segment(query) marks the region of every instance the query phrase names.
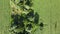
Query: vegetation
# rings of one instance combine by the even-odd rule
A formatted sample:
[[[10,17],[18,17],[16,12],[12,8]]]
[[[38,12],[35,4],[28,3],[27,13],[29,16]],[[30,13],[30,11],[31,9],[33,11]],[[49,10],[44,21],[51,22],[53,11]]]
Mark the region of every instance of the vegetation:
[[[17,14],[11,14],[11,18],[12,18],[12,24],[11,24],[12,27],[11,28],[13,27],[16,26],[14,29],[17,29],[20,28],[22,31],[19,32],[16,32],[15,34],[18,33],[18,34],[28,34],[32,32],[32,29],[34,29],[34,27],[35,25],[32,24],[38,24],[39,23],[39,14],[33,10],[32,8],[27,9],[28,7],[27,8],[24,5],[27,5],[27,6],[32,7],[32,6],[29,5],[31,4],[31,0],[26,0],[26,4],[24,4],[24,0],[20,0],[20,2],[18,4],[20,4],[20,6],[18,5],[17,6],[19,6],[21,8],[22,11],[21,11],[22,13],[21,14],[18,14],[16,12],[18,12],[17,10],[16,12],[14,11]],[[23,12],[25,12],[25,9],[27,9],[26,11],[29,13],[25,14]],[[24,22],[27,21],[27,23]],[[28,30],[31,30],[30,32]],[[24,8],[22,8],[23,6]],[[24,9],[23,11],[22,9]],[[25,25],[25,24],[27,24]],[[21,6],[22,5],[22,6]],[[12,11],[13,12],[13,11]],[[32,18],[32,19],[31,19]],[[22,28],[22,29],[21,28]],[[14,31],[14,30],[13,31]],[[24,32],[25,31],[25,32]]]

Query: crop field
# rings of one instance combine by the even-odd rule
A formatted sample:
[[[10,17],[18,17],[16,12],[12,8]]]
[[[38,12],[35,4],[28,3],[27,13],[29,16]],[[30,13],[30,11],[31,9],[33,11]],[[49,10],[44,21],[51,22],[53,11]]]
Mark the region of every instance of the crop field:
[[[43,22],[44,25],[43,30],[40,30],[39,28],[33,33],[31,34],[60,34],[60,0],[33,0],[33,4],[34,2],[33,7],[33,8],[35,12],[38,12],[39,16],[40,17],[39,22]],[[0,34],[11,34],[9,31],[11,19],[11,11],[10,4],[10,0],[0,0]]]

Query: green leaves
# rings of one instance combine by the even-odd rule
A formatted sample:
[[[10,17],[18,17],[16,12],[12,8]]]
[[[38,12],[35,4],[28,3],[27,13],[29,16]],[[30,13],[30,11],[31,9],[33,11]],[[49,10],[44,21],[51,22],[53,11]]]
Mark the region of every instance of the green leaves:
[[[12,20],[13,19],[13,22],[12,25],[11,25],[12,27],[17,26],[17,27],[15,27],[15,29],[12,30],[17,30],[15,32],[17,32],[15,33],[16,34],[16,33],[21,33],[21,32],[23,33],[26,34],[26,32],[28,32],[31,33],[34,32],[38,28],[38,23],[39,23],[39,14],[36,12],[34,11],[34,9],[31,8],[32,6],[30,6],[31,5],[31,0],[26,0],[26,4],[23,4],[24,3],[24,0],[19,2],[20,6],[18,5],[17,6],[19,6],[19,8],[18,9],[21,9],[22,11],[21,11],[21,15],[18,14],[13,14],[13,15],[11,15]],[[24,33],[24,30],[27,31]],[[25,11],[28,13],[25,13]],[[22,5],[20,3],[22,3]],[[18,12],[17,10],[16,12]],[[18,29],[20,29],[20,31]],[[29,6],[27,7],[27,6]],[[13,24],[15,24],[13,25]],[[23,7],[23,8],[22,7]],[[23,10],[22,9],[23,9]],[[27,9],[27,10],[26,10]],[[18,32],[19,31],[19,32]]]

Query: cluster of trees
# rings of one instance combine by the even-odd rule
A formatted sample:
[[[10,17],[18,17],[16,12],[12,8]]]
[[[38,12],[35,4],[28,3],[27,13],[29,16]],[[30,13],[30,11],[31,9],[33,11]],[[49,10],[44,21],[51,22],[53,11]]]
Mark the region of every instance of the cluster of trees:
[[[21,28],[25,26],[24,23],[24,20],[27,20],[29,22],[33,22],[34,24],[38,24],[39,20],[39,14],[37,13],[34,14],[34,11],[29,12],[26,16],[15,14],[17,15],[11,15],[11,17],[13,20],[12,19],[13,23],[11,26],[12,28],[15,24],[17,27],[15,28],[21,27]],[[26,27],[30,28],[29,29],[29,31],[32,27],[32,24],[27,24]],[[27,18],[31,18],[30,17],[35,19],[32,21],[31,21]]]
[[[31,23],[38,24],[39,23],[39,14],[37,12],[34,12],[34,10],[30,8],[30,9],[27,10],[29,13],[26,14],[25,16],[23,16],[24,14],[19,15],[19,14],[11,14],[11,17],[13,19],[11,24],[11,29],[12,27],[17,26],[15,29],[18,29],[20,27],[20,28],[24,28],[23,32],[19,32],[20,33],[14,32],[15,34],[29,34],[29,32],[25,30],[25,26],[28,27],[28,30],[31,30],[31,28],[33,28],[33,25]],[[31,2],[32,0],[20,0],[20,2],[19,3],[23,4],[24,3],[24,1],[26,1],[25,5],[27,5],[31,7],[32,4],[32,2]],[[27,21],[30,22],[30,24],[28,24],[26,25],[24,24],[25,22],[24,22],[25,20]],[[32,21],[29,18],[32,18],[33,20]],[[24,8],[25,10],[26,8]],[[34,19],[33,18],[34,18]],[[41,26],[41,25],[40,26]]]

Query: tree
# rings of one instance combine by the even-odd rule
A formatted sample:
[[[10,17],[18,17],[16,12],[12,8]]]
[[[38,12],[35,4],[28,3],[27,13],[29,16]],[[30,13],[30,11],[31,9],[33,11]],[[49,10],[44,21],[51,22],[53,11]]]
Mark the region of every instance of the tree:
[[[32,6],[32,1],[30,0],[26,0],[26,3],[25,4],[29,6]]]
[[[28,27],[28,30],[31,30],[32,26],[32,24],[27,24],[26,27]]]
[[[30,9],[28,10],[30,11],[26,16],[26,18],[33,17],[34,17],[34,10]]]

